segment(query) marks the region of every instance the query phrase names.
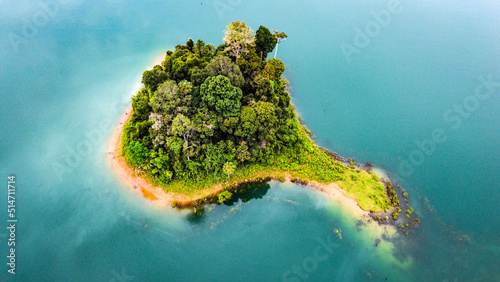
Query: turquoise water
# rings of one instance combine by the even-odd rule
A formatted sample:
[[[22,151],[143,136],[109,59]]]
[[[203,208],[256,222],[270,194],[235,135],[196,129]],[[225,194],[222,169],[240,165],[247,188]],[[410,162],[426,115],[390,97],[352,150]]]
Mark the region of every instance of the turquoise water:
[[[138,4],[115,0],[97,4],[80,1],[45,0],[20,3],[0,1],[0,78],[0,171],[6,187],[8,174],[16,174],[16,275],[7,274],[9,256],[7,221],[0,232],[1,281],[160,281],[272,281],[286,279],[293,281],[382,281],[500,281],[499,197],[500,166],[500,87],[481,88],[481,99],[473,96],[481,78],[500,81],[500,5],[495,1],[391,1],[332,2],[328,1],[144,1]],[[219,45],[226,25],[234,20],[244,20],[256,30],[260,24],[286,32],[290,37],[280,45],[278,57],[285,62],[296,108],[321,145],[360,162],[373,162],[402,184],[410,194],[410,203],[422,221],[421,228],[408,236],[382,236],[380,229],[360,224],[340,204],[326,200],[319,192],[290,184],[272,183],[263,198],[226,206],[209,207],[200,219],[185,212],[157,209],[135,195],[114,176],[107,163],[107,140],[139,84],[142,72],[166,50],[192,37]],[[0,195],[1,218],[7,220],[7,188]],[[328,240],[329,252],[315,258],[315,250]],[[381,15],[377,25],[372,14]],[[347,44],[353,53],[346,55]],[[333,230],[341,230],[341,239]]]

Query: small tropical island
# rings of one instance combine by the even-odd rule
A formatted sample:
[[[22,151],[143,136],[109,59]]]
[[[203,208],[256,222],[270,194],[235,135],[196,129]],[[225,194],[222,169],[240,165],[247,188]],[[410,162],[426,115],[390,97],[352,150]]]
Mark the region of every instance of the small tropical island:
[[[285,70],[285,64],[276,58],[278,46],[287,36],[284,32],[272,31],[262,25],[255,32],[243,22],[231,22],[224,32],[223,43],[216,47],[201,40],[188,40],[185,45],[177,45],[174,51],[167,51],[162,63],[143,73],[142,82],[144,86],[132,98],[132,104],[112,137],[110,157],[112,166],[128,184],[151,200],[159,200],[173,207],[198,207],[207,203],[222,203],[230,199],[241,186],[272,180],[287,181],[312,186],[331,195],[335,194],[351,200],[364,211],[372,214],[396,214],[401,211],[397,194],[392,184],[358,165],[316,145],[311,139],[311,132],[299,122],[287,90],[287,82],[282,76]],[[274,58],[267,58],[274,51]]]

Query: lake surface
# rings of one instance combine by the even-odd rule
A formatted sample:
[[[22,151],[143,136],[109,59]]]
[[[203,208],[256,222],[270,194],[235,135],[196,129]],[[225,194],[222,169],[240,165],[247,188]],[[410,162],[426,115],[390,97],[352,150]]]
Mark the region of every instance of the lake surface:
[[[0,173],[4,189],[0,196],[0,209],[5,227],[0,228],[1,281],[292,281],[471,281],[500,281],[500,245],[500,84],[500,4],[496,1],[397,1],[143,1],[139,3],[120,1],[92,2],[44,0],[40,1],[0,1],[0,110]],[[233,20],[243,20],[255,30],[261,25],[288,33],[289,38],[280,45],[277,58],[284,60],[297,111],[316,138],[317,143],[361,163],[372,162],[408,190],[410,203],[422,223],[416,231],[408,235],[383,235],[378,228],[361,224],[338,204],[311,189],[291,184],[272,182],[253,200],[208,208],[200,218],[187,211],[163,210],[138,197],[118,180],[107,163],[107,141],[134,93],[140,87],[141,73],[168,49],[191,38],[220,45],[225,27]],[[7,175],[16,175],[16,275],[8,272]]]

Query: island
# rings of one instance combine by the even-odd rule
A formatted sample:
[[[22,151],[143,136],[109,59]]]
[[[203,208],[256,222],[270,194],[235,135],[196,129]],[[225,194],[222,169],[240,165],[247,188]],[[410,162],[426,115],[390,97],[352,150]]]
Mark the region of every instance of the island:
[[[224,203],[242,186],[271,180],[286,181],[312,186],[338,198],[344,198],[364,211],[374,214],[391,214],[395,220],[400,210],[398,197],[393,185],[355,163],[316,145],[311,138],[311,132],[299,121],[287,89],[288,82],[282,76],[285,70],[285,64],[276,58],[278,46],[287,36],[284,32],[272,31],[262,25],[255,32],[243,22],[236,21],[229,24],[224,32],[223,43],[216,47],[201,40],[194,41],[190,39],[183,45],[177,45],[173,51],[167,51],[163,61],[149,70],[144,71],[142,78],[143,87],[132,98],[131,106],[123,117],[111,140],[110,159],[114,170],[132,187],[148,198],[177,208],[198,207],[207,203]],[[274,51],[274,58],[267,58]]]

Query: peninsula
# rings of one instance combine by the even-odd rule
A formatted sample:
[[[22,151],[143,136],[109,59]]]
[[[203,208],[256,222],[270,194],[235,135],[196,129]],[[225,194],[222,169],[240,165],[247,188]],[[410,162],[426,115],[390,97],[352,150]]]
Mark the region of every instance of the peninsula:
[[[131,186],[151,200],[179,207],[195,206],[214,201],[223,202],[231,197],[240,184],[268,181],[272,179],[307,184],[351,201],[367,212],[387,212],[400,205],[392,184],[381,182],[378,176],[349,163],[340,162],[337,156],[317,146],[310,138],[310,132],[298,120],[286,88],[287,82],[282,76],[286,66],[281,60],[274,58],[268,59],[268,55],[287,37],[285,33],[271,30],[261,25],[255,33],[243,22],[236,21],[230,24],[224,32],[223,43],[217,47],[199,40],[189,39],[185,45],[177,45],[174,51],[167,51],[162,63],[143,73],[142,82],[144,86],[132,99],[132,104],[114,133],[110,145],[110,156],[112,168]]]

